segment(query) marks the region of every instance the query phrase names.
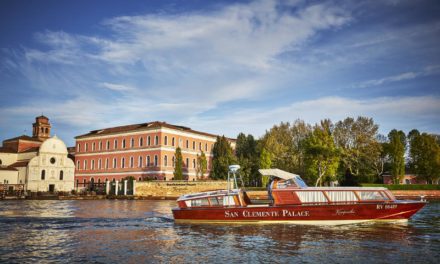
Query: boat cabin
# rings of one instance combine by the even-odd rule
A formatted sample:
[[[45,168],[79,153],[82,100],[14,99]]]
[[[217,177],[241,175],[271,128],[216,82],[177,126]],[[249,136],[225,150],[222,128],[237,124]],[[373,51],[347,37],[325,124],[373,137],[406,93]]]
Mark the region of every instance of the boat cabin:
[[[234,189],[223,190],[190,194],[181,196],[177,201],[179,208],[208,207],[257,207],[274,206],[299,205],[346,204],[388,202],[392,202],[396,200],[394,196],[387,188],[378,187],[308,187],[300,176],[277,169],[267,169],[265,170],[259,170],[262,175],[270,176],[274,179],[268,192],[269,199],[265,201],[252,201],[244,190],[238,188]]]

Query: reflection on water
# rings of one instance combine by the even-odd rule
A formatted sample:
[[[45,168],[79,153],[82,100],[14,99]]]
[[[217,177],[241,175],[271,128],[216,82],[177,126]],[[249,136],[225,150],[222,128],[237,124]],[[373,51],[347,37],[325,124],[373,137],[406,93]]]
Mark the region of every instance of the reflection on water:
[[[300,262],[317,262],[340,263],[366,262],[385,263],[401,261],[423,263],[436,263],[440,256],[440,203],[430,203],[406,224],[368,223],[358,225],[330,226],[260,225],[180,225],[174,223],[170,209],[176,205],[174,201],[135,201],[102,200],[98,201],[1,201],[0,206],[0,262],[21,263],[48,261],[67,263],[84,261],[102,263],[126,262],[131,263],[160,262],[273,262],[277,263]]]

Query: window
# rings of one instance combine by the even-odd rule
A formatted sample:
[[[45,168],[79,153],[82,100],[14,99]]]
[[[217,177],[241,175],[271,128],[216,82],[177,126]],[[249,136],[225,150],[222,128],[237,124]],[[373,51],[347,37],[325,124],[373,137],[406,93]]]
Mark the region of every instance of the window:
[[[209,206],[209,203],[207,198],[204,198],[200,199],[195,199],[191,200],[191,207],[205,206]]]
[[[99,150],[102,150],[102,145],[103,147],[102,142],[103,141],[100,141],[99,144]]]
[[[168,166],[167,154],[166,156],[165,154],[164,159],[164,166]]]
[[[126,148],[126,141],[127,140],[123,139],[122,144],[122,148]]]
[[[87,170],[87,160],[84,160],[84,170]]]
[[[98,169],[101,169],[102,167],[102,161],[100,158],[98,161]]]
[[[121,168],[125,168],[125,158],[122,158],[121,161]]]
[[[158,166],[158,157],[156,154],[154,157],[154,166]]]
[[[172,141],[172,146],[175,146],[175,138],[173,136]]]
[[[78,159],[77,164],[77,170],[80,170],[80,161]]]
[[[164,145],[168,145],[168,138],[166,135],[164,138]],[[156,144],[157,144],[157,143],[156,142]]]
[[[150,146],[151,144],[151,138],[149,135],[147,138],[147,146]]]
[[[197,142],[193,141],[193,148],[195,151],[196,147],[196,143]]]
[[[203,143],[199,142],[199,150],[202,150],[202,144]]]
[[[139,146],[142,147],[143,145],[143,139],[141,136],[139,139]]]
[[[63,180],[63,175],[64,177],[63,173],[64,175],[63,170],[60,171],[59,179],[62,180]]]
[[[134,158],[132,157],[130,157],[130,168],[133,168],[134,166]]]
[[[95,142],[93,142],[92,145],[92,151],[95,151]]]
[[[142,156],[139,156],[138,167],[142,167],[143,160]]]
[[[157,145],[159,144],[159,138],[156,134],[154,144]]]
[[[208,145],[209,144],[205,143],[205,152],[209,151],[208,150]]]
[[[91,169],[94,170],[95,168],[95,162],[93,159],[91,162]]]
[[[186,147],[188,150],[189,146],[189,140],[186,140]]]
[[[45,170],[42,170],[41,173],[41,180],[45,180]]]
[[[87,153],[88,149],[88,143],[86,143],[85,146],[85,150]]]
[[[146,161],[146,166],[150,166],[151,162],[150,164],[150,156],[147,156]]]
[[[173,155],[172,160],[172,166],[175,167],[175,158]]]
[[[113,160],[113,168],[117,168],[117,160],[115,157]]]
[[[110,148],[110,143],[107,139],[106,146],[106,150],[109,150]]]
[[[193,159],[193,168],[197,167],[196,166],[196,161],[197,160]]]
[[[78,142],[77,148],[77,152],[80,152],[81,151],[81,147],[79,143]]]
[[[105,165],[105,169],[108,169],[109,167],[109,160],[110,159],[106,158]]]
[[[189,167],[189,158],[186,158],[186,167],[190,168]]]
[[[131,138],[131,140],[130,147],[133,148],[134,146],[134,141],[135,143],[134,138]]]
[[[51,157],[50,159],[50,163],[53,164],[55,164],[56,160],[54,157]]]
[[[375,191],[361,191],[357,192],[361,200],[384,200],[384,197],[379,193],[381,192]]]
[[[114,149],[117,149],[118,146],[118,142],[115,138],[114,143]]]

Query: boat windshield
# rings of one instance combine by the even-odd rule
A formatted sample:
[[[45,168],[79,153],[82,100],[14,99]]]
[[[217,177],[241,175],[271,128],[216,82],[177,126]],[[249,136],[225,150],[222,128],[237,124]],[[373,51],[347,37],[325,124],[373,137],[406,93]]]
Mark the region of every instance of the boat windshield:
[[[295,182],[297,186],[299,186],[301,188],[306,188],[307,186],[307,184],[303,181],[301,177],[297,176],[294,179]]]

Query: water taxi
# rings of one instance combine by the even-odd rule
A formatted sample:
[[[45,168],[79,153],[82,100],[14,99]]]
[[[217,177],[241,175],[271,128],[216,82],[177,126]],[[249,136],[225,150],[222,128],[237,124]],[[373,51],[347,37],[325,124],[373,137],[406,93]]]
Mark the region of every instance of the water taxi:
[[[239,169],[239,165],[232,165],[228,174],[228,184],[226,190],[221,190],[183,195],[177,199],[178,208],[172,210],[175,222],[180,223],[284,223],[322,225],[350,224],[371,221],[394,221],[399,222],[406,221],[426,204],[426,201],[404,200],[397,200],[387,188],[379,187],[308,187],[300,176],[277,169],[263,169],[259,170],[262,175],[270,177],[274,179],[268,192],[269,200],[265,203],[251,201],[246,191],[238,187],[236,174]]]

